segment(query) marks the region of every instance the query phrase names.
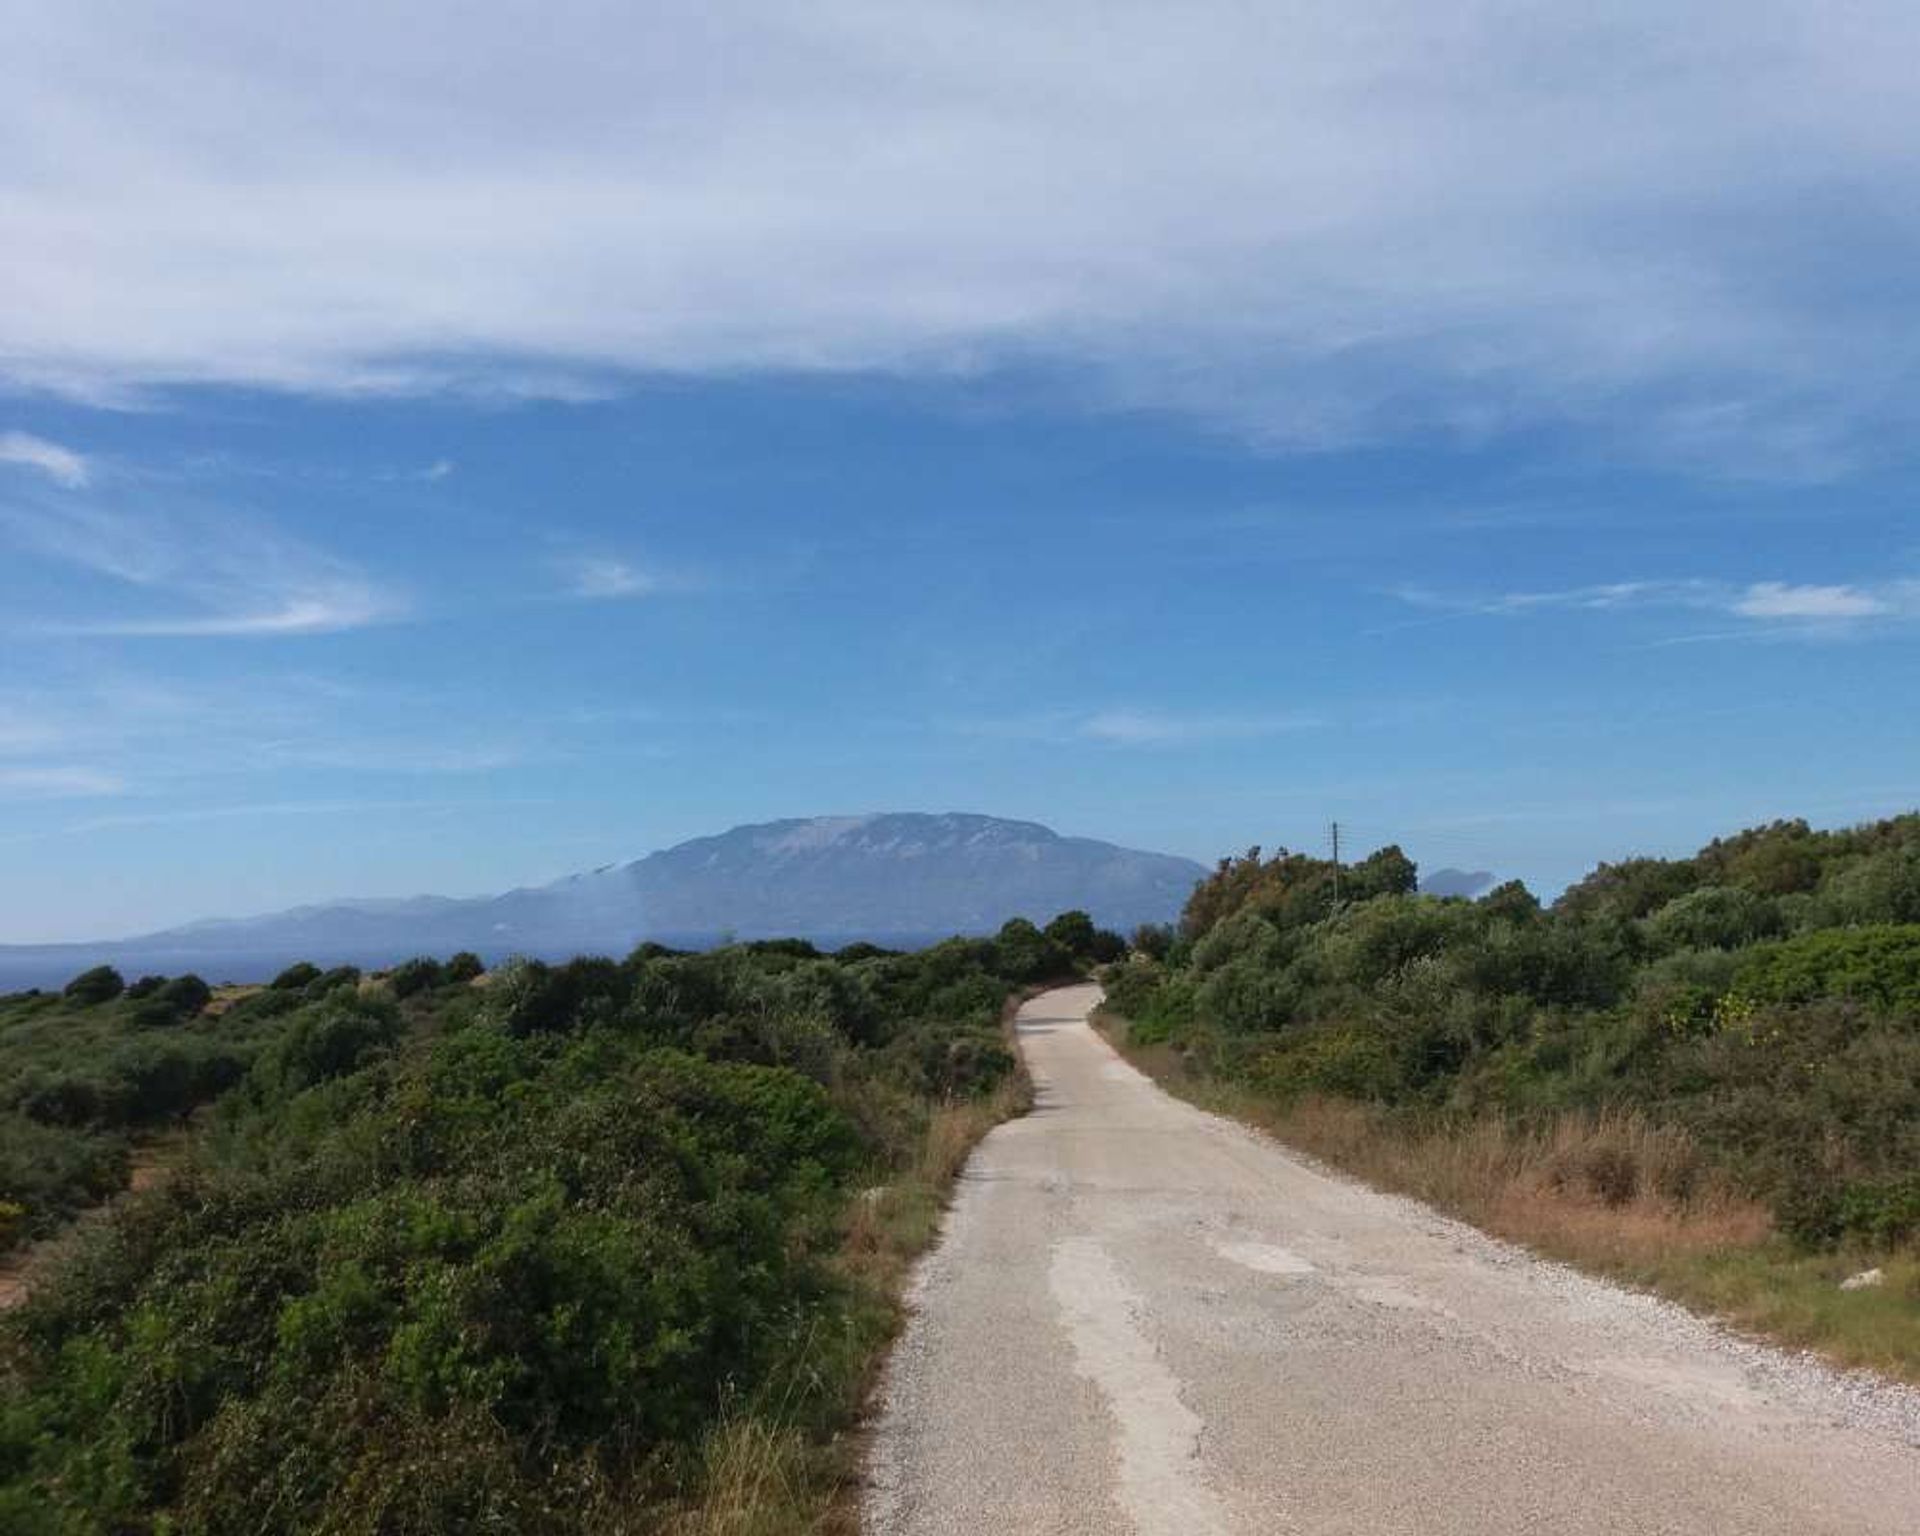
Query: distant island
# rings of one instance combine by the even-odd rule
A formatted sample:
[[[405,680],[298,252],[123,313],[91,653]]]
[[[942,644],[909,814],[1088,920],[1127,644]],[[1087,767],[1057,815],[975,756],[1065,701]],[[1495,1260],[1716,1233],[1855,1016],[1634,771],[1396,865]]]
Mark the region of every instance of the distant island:
[[[1497,878],[1491,871],[1471,871],[1448,867],[1420,876],[1418,888],[1421,894],[1445,897],[1477,897],[1493,887]]]

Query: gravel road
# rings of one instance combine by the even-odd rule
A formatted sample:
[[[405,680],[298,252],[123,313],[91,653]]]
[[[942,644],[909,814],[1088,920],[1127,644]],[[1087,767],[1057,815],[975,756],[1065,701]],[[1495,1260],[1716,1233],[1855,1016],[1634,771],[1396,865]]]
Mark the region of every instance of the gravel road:
[[[1034,1113],[993,1132],[970,1163],[941,1244],[917,1275],[913,1316],[888,1370],[863,1509],[869,1536],[999,1536],[1004,1533],[1170,1536],[1291,1532],[1364,1536],[1529,1533],[1911,1536],[1920,1530],[1920,1396],[1736,1339],[1678,1309],[1533,1259],[1418,1205],[1335,1178],[1255,1133],[1176,1102],[1120,1060],[1084,1021],[1099,992],[1082,986],[1044,994],[1021,1010],[1018,1032],[1039,1092]]]

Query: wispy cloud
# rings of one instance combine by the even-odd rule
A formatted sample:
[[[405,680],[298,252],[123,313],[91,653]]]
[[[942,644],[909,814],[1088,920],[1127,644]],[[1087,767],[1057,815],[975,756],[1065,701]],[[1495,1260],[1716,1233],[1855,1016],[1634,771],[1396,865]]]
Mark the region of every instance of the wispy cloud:
[[[0,432],[0,463],[25,467],[37,471],[61,486],[71,489],[83,488],[90,480],[90,469],[87,459],[76,451],[45,439],[20,431]]]
[[[403,483],[432,484],[446,480],[455,473],[457,466],[452,459],[440,458],[423,465],[401,468],[391,468],[374,471],[372,478],[381,481]]]
[[[586,600],[611,600],[649,595],[661,590],[660,577],[627,560],[600,556],[571,556],[558,559],[553,563],[567,595]]]
[[[351,629],[399,617],[405,607],[397,594],[348,563],[255,519],[203,507],[143,506],[137,513],[97,504],[61,502],[0,504],[0,540],[103,577],[166,605],[157,611],[49,618],[37,625],[43,632],[108,637],[270,637],[323,633]]]
[[[394,610],[369,586],[356,583],[336,584],[303,595],[269,599],[276,605],[242,612],[193,617],[85,621],[51,626],[60,633],[104,637],[163,637],[196,638],[281,636],[326,633],[357,628],[394,617]]]
[[[331,739],[313,736],[256,743],[252,750],[253,760],[261,766],[303,767],[385,775],[455,776],[484,774],[526,762],[530,754],[524,747],[510,741],[438,741],[421,737],[363,735]]]
[[[458,30],[381,31],[379,70],[364,69],[375,13],[359,2],[328,8],[292,52],[272,45],[243,0],[205,0],[189,30],[82,6],[53,7],[9,37],[12,86],[0,102],[0,136],[19,147],[8,183],[8,291],[0,347],[11,382],[101,399],[171,383],[212,381],[355,394],[452,388],[586,395],[631,371],[878,370],[934,375],[1037,363],[1096,399],[1196,411],[1272,441],[1322,443],[1436,430],[1470,438],[1545,419],[1721,465],[1830,468],[1872,435],[1920,417],[1910,230],[1884,212],[1915,203],[1920,105],[1909,80],[1920,16],[1910,4],[1865,0],[1846,27],[1817,25],[1803,0],[1719,0],[1691,9],[1684,29],[1654,0],[1542,11],[1517,28],[1505,8],[1375,0],[1276,13],[1230,0],[1149,7],[982,7],[954,0],[893,9],[853,0],[622,12],[556,0],[530,52],[512,6],[467,7]]]
[[[1308,728],[1318,723],[1309,717],[1285,715],[1184,715],[1140,709],[1121,709],[1098,712],[1078,724],[1078,735],[1093,741],[1126,746],[1176,745],[1195,742],[1259,737]]]
[[[474,799],[343,799],[304,801],[254,802],[146,811],[117,812],[0,836],[0,846],[142,828],[260,819],[350,817],[399,812],[411,816],[443,816],[471,811],[543,805],[550,802],[534,797]]]
[[[0,701],[0,756],[39,752],[60,743],[63,732],[54,721]]]
[[[1780,632],[1816,635],[1846,632],[1872,621],[1920,620],[1920,581],[1906,579],[1864,583],[1799,583],[1770,580],[1743,584],[1691,578],[1628,581],[1553,589],[1473,594],[1414,587],[1397,588],[1392,594],[1405,603],[1447,616],[1510,616],[1549,611],[1682,610],[1718,614],[1744,621],[1741,628],[1685,638],[1719,639]]]
[[[177,795],[219,785],[223,796],[250,782],[386,789],[414,780],[481,781],[503,769],[565,756],[564,721],[532,745],[463,700],[435,694],[432,728],[420,726],[422,697],[409,692],[366,687],[302,673],[226,674],[216,683],[192,686],[121,674],[73,675],[33,687],[0,683],[0,800],[68,794],[125,794],[164,804]]]
[[[1450,614],[1504,615],[1559,609],[1597,611],[1658,605],[1683,606],[1713,606],[1706,600],[1713,589],[1710,583],[1688,580],[1632,580],[1553,589],[1518,590],[1494,593],[1463,593],[1416,586],[1394,588],[1392,595],[1412,606]]]
[[[0,799],[91,797],[118,795],[126,790],[126,782],[115,774],[91,767],[62,765],[58,766],[0,766]]]
[[[1188,713],[1132,707],[1120,707],[1086,712],[1059,710],[1016,716],[959,719],[945,722],[945,728],[958,734],[1062,744],[1087,743],[1120,748],[1168,747],[1264,737],[1313,728],[1322,723],[1313,716],[1278,713]]]

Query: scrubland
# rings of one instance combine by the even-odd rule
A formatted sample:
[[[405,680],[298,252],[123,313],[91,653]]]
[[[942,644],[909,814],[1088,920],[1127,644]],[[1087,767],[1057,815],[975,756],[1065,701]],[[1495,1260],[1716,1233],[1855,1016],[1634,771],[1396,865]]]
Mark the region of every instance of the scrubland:
[[[135,986],[92,972],[61,995],[0,999],[0,1173],[16,1246],[65,1233],[0,1327],[0,1527],[10,1532],[566,1532],[784,1533],[843,1529],[858,1409],[897,1318],[906,1267],[934,1233],[951,1182],[977,1137],[1022,1102],[1023,1082],[1003,1024],[1008,996],[1075,963],[1057,936],[1079,937],[1083,919],[896,955],[861,945],[826,956],[799,942],[747,944],[695,956],[644,946],[625,959],[511,963],[483,976],[473,959],[413,962],[377,979],[305,966],[224,1005],[205,987]],[[76,1226],[72,1214],[126,1184],[132,1148],[165,1129],[182,1148],[167,1173]]]

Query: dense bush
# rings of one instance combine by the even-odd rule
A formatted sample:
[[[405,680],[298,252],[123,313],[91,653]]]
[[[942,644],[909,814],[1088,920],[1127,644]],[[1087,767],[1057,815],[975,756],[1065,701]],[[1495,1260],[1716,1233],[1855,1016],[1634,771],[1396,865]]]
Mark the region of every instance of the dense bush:
[[[429,957],[416,957],[395,967],[387,976],[387,984],[395,997],[403,999],[444,984],[446,978],[445,971],[440,962]]]
[[[1920,923],[1819,931],[1750,951],[1736,973],[1733,990],[1758,1001],[1805,1003],[1824,996],[1844,998],[1920,1018]]]
[[[1715,842],[1690,859],[1604,863],[1546,910],[1518,883],[1506,883],[1476,902],[1419,897],[1396,849],[1341,871],[1337,908],[1332,864],[1297,853],[1227,860],[1193,893],[1176,944],[1156,938],[1106,974],[1110,1006],[1133,1021],[1134,1039],[1181,1044],[1195,1068],[1239,1075],[1277,1097],[1334,1094],[1420,1115],[1493,1112],[1525,1120],[1571,1109],[1642,1111],[1690,1130],[1716,1161],[1773,1206],[1783,1228],[1808,1242],[1899,1242],[1913,1233],[1913,1180],[1920,1175],[1920,925],[1912,921],[1920,868],[1920,815],[1829,833],[1786,821]]]
[[[26,1239],[49,1235],[78,1208],[101,1200],[123,1186],[129,1154],[125,1136],[103,1131],[79,1131],[44,1124],[20,1114],[0,1115],[0,1203],[9,1208],[10,1216],[0,1227],[0,1251]]]
[[[110,1001],[120,995],[124,989],[124,982],[119,972],[109,965],[100,965],[78,975],[65,986],[63,995],[68,1001],[84,1006],[91,1006]]]
[[[1749,890],[1708,885],[1676,898],[1659,909],[1647,921],[1647,934],[1654,947],[1667,952],[1683,949],[1737,949],[1777,934],[1784,925],[1777,904]]]
[[[155,1001],[166,1006],[182,1017],[191,1017],[203,1011],[213,998],[212,988],[199,976],[189,973],[165,982],[152,994]]]
[[[999,969],[1018,980],[1025,982],[1037,982],[1068,974],[1073,964],[1072,953],[1026,918],[1014,918],[1002,926],[994,941]]]
[[[1089,914],[1077,909],[1061,913],[1044,926],[1044,937],[1069,955],[1084,955],[1090,952],[1095,942],[1096,928]]]
[[[843,1222],[861,1191],[913,1162],[935,1106],[988,1093],[1013,1067],[998,1024],[1008,991],[1062,963],[1060,948],[1029,923],[990,941],[955,940],[912,956],[865,950],[838,960],[786,943],[500,967],[480,989],[442,987],[443,969],[401,968],[428,981],[363,990],[291,967],[278,985],[161,1034],[136,1031],[127,1004],[0,999],[0,1040],[30,1062],[1,1080],[0,1226],[58,1212],[41,1183],[105,1194],[123,1177],[125,1138],[107,1127],[218,1096],[185,1171],[116,1211],[67,1266],[4,1324],[9,1371],[0,1378],[0,1528],[24,1533],[565,1531],[650,1528],[647,1513],[697,1471],[702,1438],[731,1407],[775,1391],[790,1416],[854,1401],[858,1368],[835,1366],[859,1304],[836,1263]]]

